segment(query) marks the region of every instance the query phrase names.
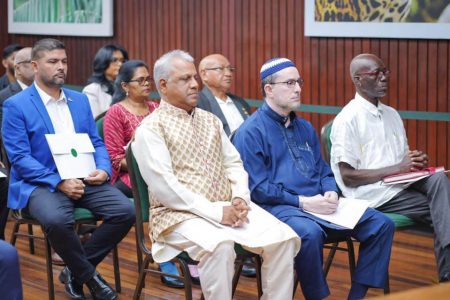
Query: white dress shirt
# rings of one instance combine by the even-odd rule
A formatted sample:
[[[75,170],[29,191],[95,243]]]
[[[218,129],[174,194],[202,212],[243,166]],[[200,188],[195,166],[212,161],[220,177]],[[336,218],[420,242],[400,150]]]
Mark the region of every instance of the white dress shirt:
[[[26,89],[28,86],[19,80],[18,79],[16,80],[19,85],[20,86],[22,90]]]
[[[51,120],[53,126],[56,134],[65,133],[75,133],[73,121],[68,105],[67,101],[72,101],[69,99],[67,99],[62,88],[61,90],[59,99],[54,99],[40,88],[35,81],[35,86],[42,100]]]
[[[112,96],[106,92],[106,88],[102,87],[99,83],[94,82],[84,87],[82,92],[88,96],[89,102],[92,112],[94,118],[95,118],[102,113],[108,110],[111,104],[112,100]]]
[[[216,97],[215,98],[219,105],[228,123],[230,130],[231,133],[235,131],[244,121],[243,117],[230,97],[227,96],[227,97],[226,101],[221,100],[220,98]]]
[[[368,201],[370,207],[378,207],[385,203],[398,193],[403,190],[405,186],[399,185],[382,185],[381,181],[353,188],[344,185],[338,164],[340,162],[344,162],[356,169],[377,169],[394,165],[400,162],[409,150],[404,125],[397,111],[390,107],[379,102],[377,107],[356,93],[355,99],[351,100],[335,118],[331,132],[331,159],[330,164],[336,180],[345,197],[364,199]]]

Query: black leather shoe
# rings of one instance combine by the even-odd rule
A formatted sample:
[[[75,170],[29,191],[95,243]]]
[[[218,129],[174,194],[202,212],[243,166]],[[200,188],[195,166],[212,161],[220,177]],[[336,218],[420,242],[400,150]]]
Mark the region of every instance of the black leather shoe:
[[[101,276],[98,272],[95,272],[95,275],[88,281],[86,283],[92,296],[94,300],[113,300],[117,299],[117,295],[115,292]]]
[[[445,273],[439,280],[440,283],[449,282],[450,280],[450,273]]]
[[[86,298],[83,291],[83,286],[76,282],[73,277],[70,271],[66,266],[61,272],[59,276],[59,279],[61,283],[65,284],[65,291],[71,299],[76,300],[85,300]]]
[[[181,289],[184,288],[184,282],[179,279],[170,277],[162,276],[161,277],[161,282],[165,285],[172,288],[177,288]]]
[[[242,271],[241,274],[246,277],[256,277],[256,271],[255,267],[248,265],[243,265]],[[251,263],[253,262],[251,258],[247,258],[243,260],[247,263]]]

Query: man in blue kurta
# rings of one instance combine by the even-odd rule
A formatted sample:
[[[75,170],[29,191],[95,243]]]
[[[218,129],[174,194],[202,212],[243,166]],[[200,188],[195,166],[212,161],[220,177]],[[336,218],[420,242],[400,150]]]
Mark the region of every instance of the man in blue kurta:
[[[346,237],[351,236],[360,242],[359,257],[348,298],[353,299],[360,299],[364,297],[369,287],[383,288],[386,284],[394,227],[392,221],[382,214],[372,209],[367,209],[353,230],[345,229],[316,217],[307,212],[326,214],[334,213],[339,203],[337,186],[330,168],[321,157],[319,140],[311,124],[298,116],[293,112],[300,104],[300,94],[303,80],[293,62],[285,58],[276,58],[268,61],[261,68],[262,89],[265,100],[261,108],[250,117],[236,132],[233,142],[240,153],[246,170],[249,174],[249,182],[252,201],[256,203],[293,228],[302,240],[301,249],[295,259],[295,266],[305,299],[322,299],[330,294],[322,268],[323,254],[323,243],[329,235]]]

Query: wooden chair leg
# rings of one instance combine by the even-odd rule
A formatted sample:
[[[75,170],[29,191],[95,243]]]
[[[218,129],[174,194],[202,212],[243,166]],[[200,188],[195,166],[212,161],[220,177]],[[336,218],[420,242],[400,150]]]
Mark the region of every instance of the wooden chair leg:
[[[389,276],[389,272],[387,275],[386,282],[384,290],[384,294],[390,294],[390,289]]]
[[[35,254],[34,241],[34,239],[30,237],[29,240],[29,246],[30,252],[31,254]],[[31,237],[33,234],[33,226],[32,224],[28,224],[28,233]]]
[[[258,295],[258,299],[260,299],[261,298],[263,294],[262,287],[262,275],[261,277],[262,260],[260,256],[259,255],[254,258],[254,259],[256,266],[256,276]]]
[[[336,242],[334,243],[333,243],[329,253],[326,260],[324,264],[323,271],[326,279],[327,276],[333,260],[338,246],[339,244],[340,243]]]
[[[182,259],[177,259],[179,263],[182,273],[184,276],[183,280],[184,282],[185,299],[188,300],[192,300],[192,282],[190,274],[189,269],[186,262]],[[203,293],[202,296],[203,298]]]
[[[136,242],[136,252],[137,256],[138,272],[139,273],[142,267],[143,259],[142,257],[143,255],[139,245],[139,239],[138,235],[137,230],[135,230]]]
[[[294,269],[294,281],[293,294],[292,298],[294,299],[295,298],[295,294],[298,286],[299,281],[298,280],[298,276],[296,271]]]
[[[349,268],[351,279],[353,279],[353,277],[356,266],[355,256],[353,242],[351,238],[349,238],[346,240],[348,253],[349,264]]]
[[[235,262],[235,271],[233,276],[232,285],[232,296],[233,298],[236,290],[236,289],[240,276],[241,272],[243,267],[242,260],[238,260],[240,261]]]
[[[119,294],[121,291],[121,286],[120,271],[118,255],[118,249],[116,245],[113,250],[113,264],[114,270],[115,284],[116,290]]]
[[[148,268],[150,261],[151,257],[147,255],[143,261],[139,274],[138,279],[133,297],[133,300],[139,300],[141,295],[142,290],[144,285],[145,278],[147,273],[146,270]]]
[[[44,244],[45,244],[46,264],[47,272],[48,290],[49,300],[54,300],[54,289],[53,274],[53,270],[51,252],[51,246],[47,237],[44,232],[45,241]],[[44,230],[43,227],[42,230]]]
[[[15,222],[13,228],[10,241],[11,245],[15,246],[16,241],[17,239],[17,235],[15,234],[19,231],[20,227],[20,223],[19,222]]]

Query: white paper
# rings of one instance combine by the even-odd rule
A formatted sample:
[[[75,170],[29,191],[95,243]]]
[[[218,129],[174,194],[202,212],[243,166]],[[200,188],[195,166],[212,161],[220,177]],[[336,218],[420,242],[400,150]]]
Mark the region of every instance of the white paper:
[[[368,201],[358,199],[348,198],[339,198],[339,205],[335,213],[331,214],[320,214],[309,212],[307,212],[317,217],[332,223],[349,229],[353,229],[356,225],[368,207]]]
[[[4,175],[4,173],[0,171],[0,178],[6,178],[7,177],[5,173]]]
[[[82,178],[87,177],[90,173],[96,169],[95,160],[93,154],[95,150],[89,137],[87,134],[47,134],[45,135],[51,151],[61,179]]]

